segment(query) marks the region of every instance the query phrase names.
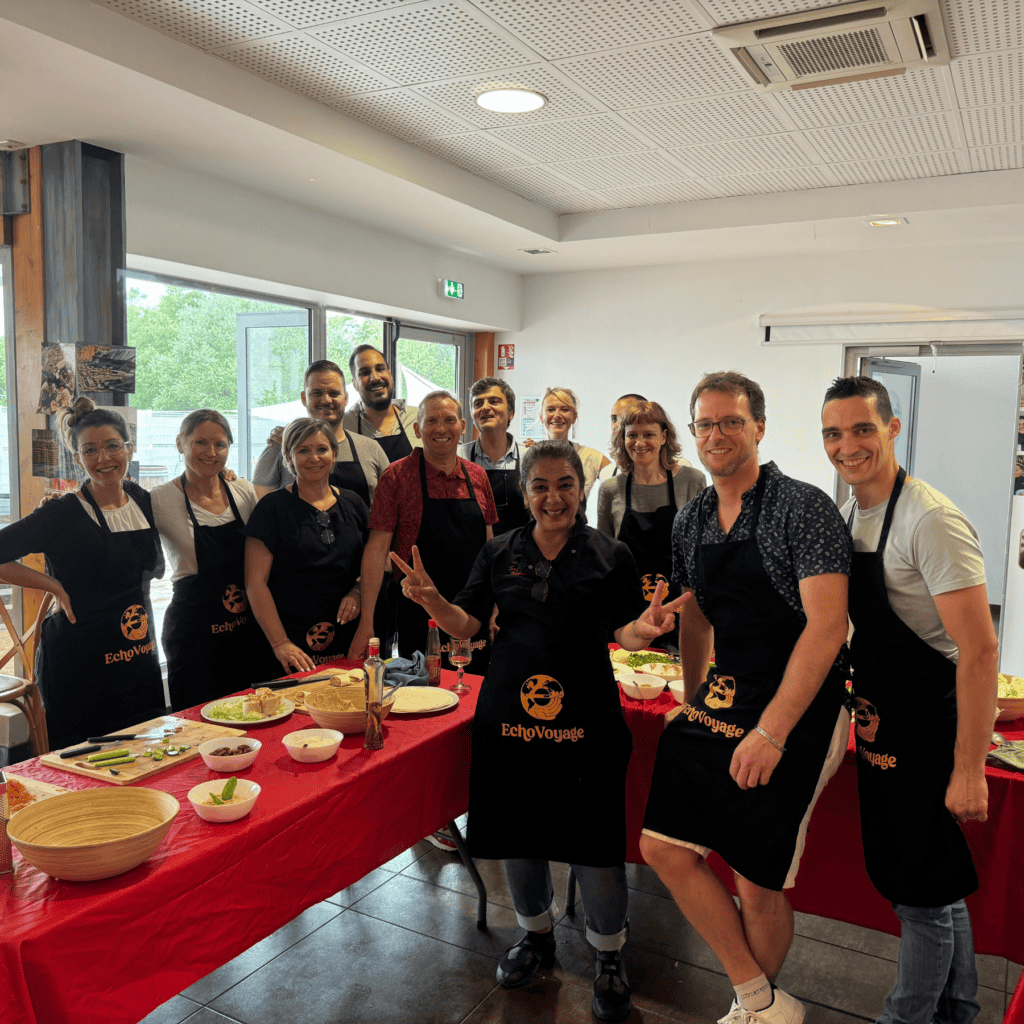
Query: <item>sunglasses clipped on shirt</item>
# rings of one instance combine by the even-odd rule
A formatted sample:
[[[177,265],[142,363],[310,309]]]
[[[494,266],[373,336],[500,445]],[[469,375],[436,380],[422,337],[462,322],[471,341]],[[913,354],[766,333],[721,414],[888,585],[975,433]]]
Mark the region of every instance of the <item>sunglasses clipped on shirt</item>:
[[[331,522],[330,514],[326,511],[318,511],[316,518],[317,523],[322,529],[320,536],[321,541],[328,546],[333,544],[335,538],[333,531],[328,528]]]
[[[531,595],[533,599],[542,603],[546,601],[549,589],[548,578],[552,568],[551,563],[545,560],[539,560],[533,567],[535,573],[540,580],[531,587]]]

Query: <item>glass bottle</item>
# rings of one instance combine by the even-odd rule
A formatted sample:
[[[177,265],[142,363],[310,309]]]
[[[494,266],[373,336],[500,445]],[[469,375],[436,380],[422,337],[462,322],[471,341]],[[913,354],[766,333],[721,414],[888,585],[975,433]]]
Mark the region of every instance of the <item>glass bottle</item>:
[[[364,739],[364,750],[378,750],[383,748],[384,743],[382,727],[382,709],[385,665],[379,654],[379,638],[371,638],[368,647],[369,653],[364,663],[364,669],[366,677],[366,725]]]
[[[425,654],[425,659],[428,676],[428,686],[440,686],[441,680],[441,646],[436,620],[428,619],[428,631]]]

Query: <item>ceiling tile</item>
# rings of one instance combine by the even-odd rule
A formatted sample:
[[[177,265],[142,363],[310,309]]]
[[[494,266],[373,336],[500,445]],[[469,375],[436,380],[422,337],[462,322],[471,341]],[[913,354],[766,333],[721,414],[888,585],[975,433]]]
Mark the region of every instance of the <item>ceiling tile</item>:
[[[962,119],[967,137],[967,144],[972,147],[990,146],[1024,141],[1024,104],[1009,104],[994,107],[974,108],[962,110]]]
[[[804,167],[757,173],[706,178],[708,185],[724,196],[750,195],[797,191],[832,187],[836,185],[836,180],[823,167]]]
[[[475,76],[454,81],[415,86],[414,91],[428,98],[471,123],[483,128],[514,126],[524,123],[589,114],[601,110],[598,106],[575,91],[542,64],[518,69],[504,76],[500,71],[490,76]],[[548,100],[541,109],[524,114],[503,114],[483,109],[475,101],[475,97],[487,88],[529,88],[541,93]]]
[[[972,170],[977,171],[987,171],[1019,168],[1024,167],[1024,145],[1017,144],[1004,146],[974,149],[970,150]]]
[[[941,0],[941,7],[952,50],[955,55],[1011,48],[1024,46],[1024,23],[1021,0]]]
[[[613,203],[592,193],[580,192],[551,198],[543,200],[543,205],[559,214],[566,214],[601,211],[613,208]]]
[[[816,10],[835,5],[827,0],[701,0],[702,6],[715,21],[717,25],[726,25]]]
[[[621,108],[663,103],[675,100],[748,89],[750,83],[707,34],[553,62],[570,78],[603,102],[615,108]]]
[[[409,0],[252,0],[262,9],[297,28],[303,28],[358,16],[393,7]]]
[[[536,55],[525,48],[514,45],[493,29],[484,17],[464,6],[447,0],[432,0],[392,11],[342,22],[310,30],[310,34],[378,72],[403,84],[414,84],[478,73],[489,73],[494,67],[505,68],[536,62]]]
[[[830,169],[844,185],[848,185],[923,178],[957,174],[970,169],[962,161],[960,152],[948,152],[894,158],[894,159],[832,164]]]
[[[615,209],[662,205],[718,198],[717,194],[699,182],[691,181],[679,181],[668,183],[654,184],[636,188],[605,190],[593,193],[595,197],[604,200],[610,204],[608,208]]]
[[[641,130],[657,144],[666,148],[732,139],[738,137],[764,135],[788,131],[793,126],[782,117],[770,103],[760,96],[751,92],[732,96],[710,98],[695,102],[658,106],[621,112],[620,116]]]
[[[451,163],[474,172],[486,169],[521,166],[529,162],[528,158],[509,149],[486,133],[474,132],[465,134],[445,135],[410,140],[416,145]]]
[[[657,152],[648,151],[593,160],[552,163],[551,168],[586,189],[613,188],[676,180],[687,177],[687,172]]]
[[[812,128],[885,119],[891,117],[935,112],[951,108],[952,100],[948,95],[939,69],[928,68],[909,72],[905,75],[804,90],[775,93],[776,97],[799,128]]]
[[[600,114],[578,119],[527,125],[520,127],[494,130],[489,133],[531,156],[538,161],[547,162],[577,158],[582,153],[596,157],[653,148],[649,144],[632,133],[611,114]]]
[[[565,194],[567,190],[572,189],[572,184],[551,173],[547,168],[536,165],[502,170],[484,170],[476,172],[478,176],[500,185],[525,198],[532,199],[550,198],[559,195]]]
[[[237,48],[220,50],[217,55],[247,70],[277,84],[316,99],[348,93],[365,92],[391,88],[394,83],[346,60],[336,52],[301,35],[291,35],[262,41]]]
[[[250,5],[229,0],[93,0],[98,4],[143,23],[157,30],[206,50],[289,30],[287,25],[259,14]]]
[[[740,172],[752,172],[805,166],[814,162],[801,144],[800,136],[795,133],[790,133],[722,142],[709,145],[667,150],[671,155],[676,157],[700,176],[717,176]]]
[[[966,106],[983,106],[1003,103],[1024,101],[1024,51],[1018,50],[1000,54],[986,54],[961,58],[953,61],[951,67],[954,78]]]
[[[957,148],[960,143],[953,116],[947,112],[916,117],[905,117],[859,125],[845,125],[805,132],[805,137],[827,161],[852,161],[901,155],[908,153],[926,153]]]
[[[476,6],[549,60],[702,31],[709,27],[678,0],[631,0],[628,4],[618,0],[583,0],[569,4],[562,0],[472,0]]]
[[[463,132],[473,127],[438,110],[428,103],[406,90],[397,89],[392,91],[341,97],[323,101],[353,117],[367,123],[399,138],[405,139],[450,133]]]

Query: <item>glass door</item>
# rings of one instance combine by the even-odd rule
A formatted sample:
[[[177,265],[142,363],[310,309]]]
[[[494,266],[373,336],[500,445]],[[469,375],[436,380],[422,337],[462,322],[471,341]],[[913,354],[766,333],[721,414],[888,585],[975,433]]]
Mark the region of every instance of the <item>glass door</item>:
[[[895,452],[899,465],[905,468],[908,475],[914,475],[915,438],[916,439],[921,369],[919,364],[876,358],[867,358],[862,361],[862,373],[879,381],[888,390],[893,413],[901,422],[901,431],[896,440]]]
[[[417,406],[427,393],[440,389],[447,390],[457,397],[466,410],[473,366],[468,336],[440,330],[402,324],[398,325],[398,336],[395,346],[395,357],[392,364],[396,398],[403,398],[410,406]],[[467,416],[467,430],[471,430],[471,418]]]

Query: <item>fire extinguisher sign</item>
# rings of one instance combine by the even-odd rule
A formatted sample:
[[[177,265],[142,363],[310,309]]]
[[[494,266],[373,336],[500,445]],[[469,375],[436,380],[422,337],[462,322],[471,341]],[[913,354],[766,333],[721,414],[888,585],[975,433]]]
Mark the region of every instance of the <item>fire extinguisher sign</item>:
[[[510,370],[514,368],[514,344],[498,344],[498,369]]]

